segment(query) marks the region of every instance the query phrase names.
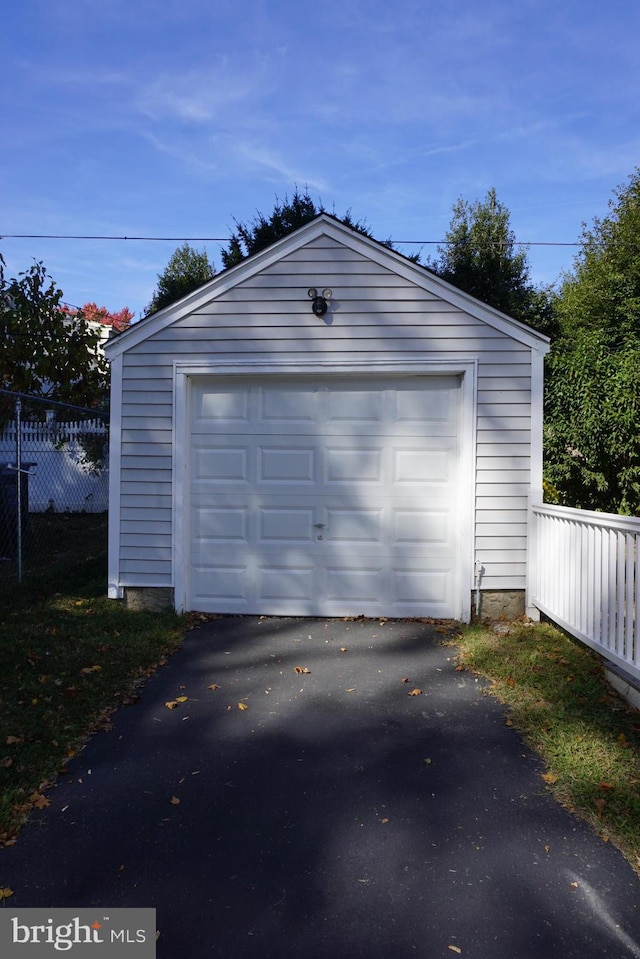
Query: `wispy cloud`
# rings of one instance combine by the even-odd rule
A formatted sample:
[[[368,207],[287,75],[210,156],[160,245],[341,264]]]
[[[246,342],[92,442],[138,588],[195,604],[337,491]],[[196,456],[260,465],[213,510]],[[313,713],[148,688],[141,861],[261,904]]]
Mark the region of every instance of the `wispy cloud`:
[[[604,145],[591,139],[574,137],[565,139],[563,147],[564,168],[572,171],[575,178],[589,180],[605,178],[614,180],[612,187],[617,186],[620,181],[630,175],[637,166],[640,155],[640,137],[636,136],[623,141],[611,142]]]
[[[223,119],[247,105],[255,107],[265,95],[270,87],[267,65],[258,59],[251,64],[244,63],[240,65],[231,61],[229,57],[223,57],[213,64],[183,72],[161,73],[137,92],[133,99],[132,107],[151,120],[161,122],[176,120],[201,124]]]
[[[268,212],[274,196],[304,185],[338,213],[348,208],[369,221],[377,234],[439,239],[457,197],[481,198],[491,185],[518,216],[517,231],[523,236],[570,239],[579,232],[580,221],[601,214],[612,191],[637,166],[640,153],[639,62],[635,42],[640,24],[640,5],[623,0],[614,14],[603,3],[558,4],[557,0],[484,0],[481,11],[475,0],[445,4],[430,0],[327,0],[311,5],[292,0],[103,0],[99,3],[25,1],[6,5],[0,44],[4,136],[0,168],[5,195],[4,224],[17,233],[222,234],[233,217],[246,218],[255,208]],[[84,244],[81,259],[72,245],[6,246],[2,252],[25,259],[40,255],[53,266],[68,299],[100,299],[136,309],[148,301],[156,277],[171,251],[152,244],[147,266],[129,264],[117,244],[107,258],[102,248]]]
[[[139,136],[154,148],[158,152],[178,160],[185,166],[202,173],[212,173],[220,168],[219,158],[213,149],[200,141],[195,143],[177,134],[168,131],[157,133],[151,130],[139,130]]]
[[[247,166],[267,174],[275,175],[278,182],[283,182],[290,185],[297,184],[301,187],[308,187],[312,190],[323,192],[329,189],[329,184],[326,178],[309,169],[305,169],[303,165],[292,164],[280,151],[254,143],[238,141],[232,145],[232,154]]]

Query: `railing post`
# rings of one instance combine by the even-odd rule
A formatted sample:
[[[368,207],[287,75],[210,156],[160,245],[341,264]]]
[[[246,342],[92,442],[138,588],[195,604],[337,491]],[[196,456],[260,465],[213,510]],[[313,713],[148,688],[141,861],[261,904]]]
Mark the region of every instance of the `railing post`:
[[[532,507],[542,502],[542,494],[536,490],[530,490],[528,497],[527,536],[527,554],[525,600],[526,614],[531,620],[540,621],[540,612],[534,605],[534,600],[536,596],[539,573],[538,524]]]
[[[17,505],[16,541],[17,563],[17,575],[18,583],[22,584],[23,574],[22,510],[22,447],[21,424],[21,413],[22,409],[21,400],[17,398],[15,410],[16,436],[16,471],[17,493],[16,501]]]

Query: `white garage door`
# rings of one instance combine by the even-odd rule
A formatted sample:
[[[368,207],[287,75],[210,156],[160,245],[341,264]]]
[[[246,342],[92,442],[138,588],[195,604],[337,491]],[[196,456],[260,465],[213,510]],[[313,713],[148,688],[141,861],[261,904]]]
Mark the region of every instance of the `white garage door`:
[[[414,616],[454,617],[460,615],[460,378],[451,374],[398,377],[295,377],[285,378],[193,377],[190,392],[189,563],[186,580],[187,608],[209,612],[332,616],[357,615],[397,617]]]

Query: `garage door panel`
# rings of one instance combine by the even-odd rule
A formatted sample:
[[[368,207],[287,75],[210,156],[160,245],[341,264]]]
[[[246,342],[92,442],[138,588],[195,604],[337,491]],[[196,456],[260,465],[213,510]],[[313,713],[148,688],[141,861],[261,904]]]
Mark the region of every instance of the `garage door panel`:
[[[258,458],[257,462],[258,474],[257,478],[260,483],[314,484],[316,475],[316,462],[317,452],[315,448],[308,445],[297,447],[290,445],[267,447],[262,445],[258,449]]]
[[[330,379],[308,385],[293,379],[283,384],[242,380],[217,388],[216,379],[194,380],[190,479],[188,606],[205,611],[297,615],[455,615],[460,605],[458,566],[458,437],[459,391],[457,378],[434,376],[395,381],[389,377]]]
[[[365,483],[371,483],[382,484],[384,479],[383,468],[383,447],[367,445],[354,448],[341,448],[329,444],[325,449],[325,482],[329,485],[337,483],[347,483],[355,487]]]
[[[363,426],[377,426],[377,432],[382,432],[382,426],[385,421],[385,392],[380,390],[360,389],[343,389],[337,388],[327,394],[327,401],[326,418],[327,424],[337,426],[341,433],[345,431],[349,433],[359,430]]]
[[[412,447],[397,447],[392,450],[392,483],[399,484],[432,483],[436,482],[445,483],[450,479],[451,465],[451,450],[441,450],[425,449],[424,445]]]
[[[432,569],[417,565],[413,567],[397,568],[393,572],[396,601],[399,605],[408,604],[417,604],[421,606],[437,604],[444,606],[449,602],[449,588],[450,571],[446,569]]]
[[[397,410],[407,409],[412,411],[417,410],[433,410],[435,415],[442,417],[442,410],[449,410],[452,404],[456,405],[460,379],[457,374],[445,374],[435,375],[413,374],[398,379],[393,385],[393,395],[395,399]]]
[[[326,542],[346,545],[366,542],[379,544],[384,541],[384,512],[382,508],[353,507],[334,507],[328,506],[324,512],[324,529],[318,533]]]
[[[226,431],[230,428],[236,428],[241,424],[248,424],[251,419],[251,392],[249,387],[228,389],[218,386],[215,390],[211,391],[204,389],[199,391],[194,395],[193,406],[193,428],[195,432],[203,431],[207,432],[212,429],[216,429]]]
[[[270,544],[275,542],[284,543],[305,543],[312,544],[314,521],[314,510],[304,507],[298,507],[260,507],[258,513],[259,517],[258,528],[258,543]]]
[[[450,484],[455,478],[457,446],[452,440],[439,438],[418,438],[410,444],[388,436],[372,439],[317,436],[313,438],[296,436],[267,438],[248,435],[229,441],[226,437],[212,436],[205,447],[202,436],[194,443],[192,453],[192,481],[234,484],[239,481],[253,484],[303,484],[310,486],[323,479],[327,485],[349,484],[354,491],[364,484],[383,484],[386,492],[389,483],[404,487],[413,484]]]
[[[202,448],[195,448],[193,452],[194,480],[204,479],[209,483],[249,481],[249,448],[236,445],[230,446],[221,444],[214,449]]]
[[[276,600],[285,601],[290,604],[303,603],[312,604],[317,593],[318,587],[315,565],[302,563],[284,564],[280,563],[272,566],[260,566],[257,571],[257,599],[259,604],[261,600],[271,601]],[[290,605],[288,608],[295,608]]]
[[[212,604],[218,604],[222,602],[240,606],[248,606],[247,587],[247,578],[248,568],[246,563],[231,564],[226,563],[221,565],[207,566],[194,565],[192,572],[192,587],[194,600],[207,605],[195,606],[196,609],[201,608],[205,610]]]
[[[354,604],[367,604],[378,603],[384,591],[384,567],[370,564],[360,568],[354,568],[350,565],[344,565],[328,566],[326,570],[326,596],[329,601],[335,603],[348,603],[351,609],[356,608]]]
[[[202,508],[193,511],[192,520],[192,535],[197,541],[194,545],[194,550],[201,546],[205,542],[208,550],[210,544],[221,543],[246,543],[248,538],[249,516],[249,507],[220,506]]]
[[[271,385],[268,389],[259,386],[257,396],[257,423],[272,427],[283,427],[286,431],[295,426],[315,430],[319,415],[321,395],[314,389],[305,390],[299,386],[292,388],[284,388]]]
[[[452,524],[451,510],[447,505],[440,508],[400,508],[394,510],[393,521],[393,542],[398,546],[418,545],[422,547],[426,545],[449,547],[452,537],[451,523]]]

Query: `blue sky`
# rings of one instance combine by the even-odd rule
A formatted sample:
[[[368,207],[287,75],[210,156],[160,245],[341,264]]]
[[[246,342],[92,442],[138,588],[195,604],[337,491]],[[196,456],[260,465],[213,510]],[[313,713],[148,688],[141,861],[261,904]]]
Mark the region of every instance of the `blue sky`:
[[[438,240],[444,236],[456,198],[481,199],[492,185],[507,208],[518,240],[577,241],[583,222],[605,214],[613,192],[640,163],[640,4],[635,0],[449,0],[128,0],[22,0],[4,5],[0,49],[0,100],[2,107],[0,246],[10,276],[41,259],[72,305],[94,300],[114,311],[126,306],[141,315],[177,242],[16,240],[6,234],[99,234],[119,236],[226,237],[235,219],[249,220],[258,209],[267,214],[296,184],[339,215],[349,209],[382,240]],[[552,282],[571,265],[576,251],[569,247],[532,247],[528,253],[534,282]],[[221,268],[219,243],[195,243]]]

